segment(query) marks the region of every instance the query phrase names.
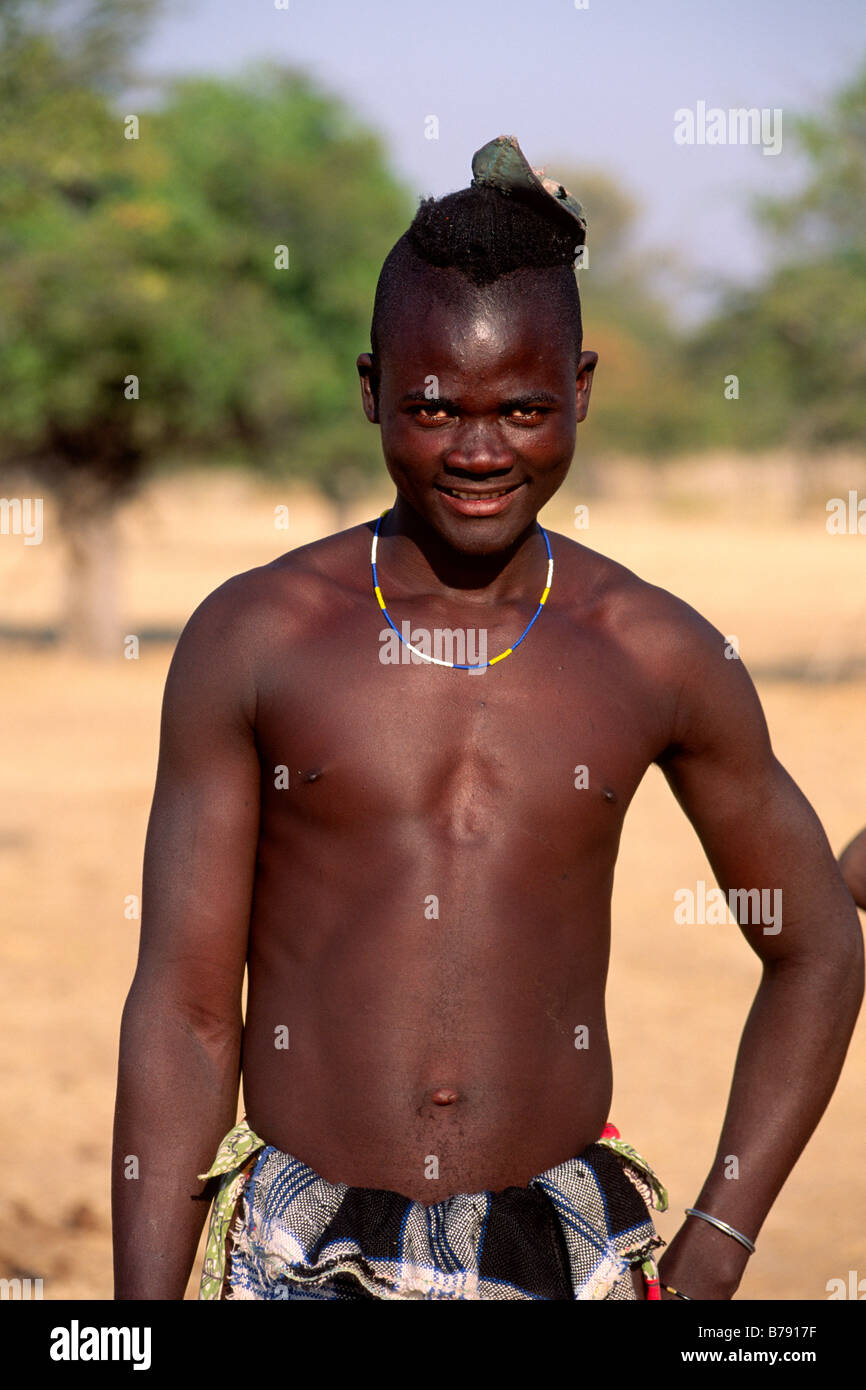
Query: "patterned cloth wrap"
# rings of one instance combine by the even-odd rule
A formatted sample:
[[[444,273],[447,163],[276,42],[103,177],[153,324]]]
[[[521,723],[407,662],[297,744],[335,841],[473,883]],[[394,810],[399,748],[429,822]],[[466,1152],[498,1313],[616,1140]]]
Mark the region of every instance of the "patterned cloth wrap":
[[[644,1159],[608,1123],[599,1141],[571,1159],[534,1177],[526,1187],[452,1196],[430,1206],[384,1189],[367,1189],[326,1182],[310,1166],[262,1141],[242,1119],[222,1141],[212,1168],[199,1179],[220,1179],[211,1212],[199,1299],[300,1299],[637,1299],[630,1269],[641,1268],[648,1300],[661,1298],[654,1250],[665,1243],[656,1232],[648,1209],[667,1210],[668,1194]]]

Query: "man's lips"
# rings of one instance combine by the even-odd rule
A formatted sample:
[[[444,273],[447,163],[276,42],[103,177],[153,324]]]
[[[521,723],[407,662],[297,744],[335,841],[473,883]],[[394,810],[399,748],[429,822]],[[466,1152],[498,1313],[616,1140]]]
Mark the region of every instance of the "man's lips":
[[[509,506],[513,495],[523,484],[519,482],[504,488],[458,488],[434,485],[450,509],[463,515],[482,516],[497,514]]]

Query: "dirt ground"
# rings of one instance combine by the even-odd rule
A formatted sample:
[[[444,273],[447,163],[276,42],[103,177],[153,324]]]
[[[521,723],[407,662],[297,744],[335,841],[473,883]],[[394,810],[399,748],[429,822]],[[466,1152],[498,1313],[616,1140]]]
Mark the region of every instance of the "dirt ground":
[[[6,791],[0,811],[0,894],[2,898],[2,1092],[7,1131],[0,1188],[0,1276],[42,1277],[45,1298],[111,1298],[109,1163],[119,1020],[137,953],[137,922],[124,916],[126,896],[140,893],[141,856],[155,768],[161,693],[173,642],[143,639],[139,659],[88,663],[50,645],[12,639],[2,648],[2,766]],[[591,502],[587,531],[573,528],[573,495],[553,502],[542,522],[613,556],[687,599],[737,642],[759,686],[778,755],[815,805],[837,852],[866,821],[866,604],[866,536],[828,536],[822,506],[794,519],[756,508],[747,515],[685,505],[664,513],[644,503]],[[695,1198],[716,1147],[739,1036],[761,972],[735,926],[676,926],[671,909],[675,888],[713,878],[696,837],[655,769],[649,771],[627,819],[614,895],[614,941],[608,997],[615,1075],[612,1121],[654,1166],[671,1193],[671,1211],[657,1220],[669,1240]],[[187,476],[154,484],[123,516],[124,615],[128,634],[178,630],[199,600],[226,577],[335,528],[327,507],[302,494],[255,489],[238,475]],[[824,1300],[828,1279],[864,1274],[866,1036],[860,1023],[832,1103],[763,1228],[739,1297]],[[6,536],[0,545],[0,576],[6,628],[36,629],[55,622],[62,593],[61,553],[47,505],[44,542],[38,548]],[[385,488],[343,524],[373,516],[393,499]],[[289,505],[289,530],[274,529],[274,507]]]

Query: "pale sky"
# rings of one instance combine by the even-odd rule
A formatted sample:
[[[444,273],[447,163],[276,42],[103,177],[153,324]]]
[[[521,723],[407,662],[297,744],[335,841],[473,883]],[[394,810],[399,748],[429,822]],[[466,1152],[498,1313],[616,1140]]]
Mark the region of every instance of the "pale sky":
[[[584,9],[568,0],[380,0],[171,0],[169,12],[138,51],[139,69],[153,75],[192,72],[232,73],[262,57],[302,68],[342,98],[382,135],[393,167],[415,195],[441,194],[469,183],[472,152],[497,134],[515,133],[530,163],[556,177],[559,166],[597,165],[615,177],[642,205],[644,246],[671,249],[694,269],[699,284],[705,277],[747,280],[760,273],[767,250],[750,217],[749,200],[756,193],[786,193],[797,186],[803,170],[784,122],[799,111],[820,111],[829,94],[849,81],[866,58],[866,5],[860,0],[590,0]],[[758,144],[677,145],[673,139],[675,110],[698,107],[782,109],[782,152],[766,156]],[[683,315],[691,318],[706,302],[698,291],[680,304]],[[425,139],[425,120],[438,117],[439,139]]]

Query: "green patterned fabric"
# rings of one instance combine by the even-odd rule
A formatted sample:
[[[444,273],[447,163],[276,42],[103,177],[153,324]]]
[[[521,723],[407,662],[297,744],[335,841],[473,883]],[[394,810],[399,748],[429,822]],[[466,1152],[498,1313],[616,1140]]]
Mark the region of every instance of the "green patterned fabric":
[[[611,1149],[625,1159],[642,1177],[643,1181],[635,1183],[642,1190],[646,1204],[660,1211],[667,1211],[669,1203],[668,1192],[650,1166],[635,1149],[620,1138],[603,1137],[597,1142]],[[635,1181],[635,1175],[631,1174],[632,1181]]]
[[[198,1175],[201,1181],[216,1177],[221,1178],[211,1211],[198,1300],[219,1300],[225,1275],[227,1243],[232,1216],[258,1151],[266,1144],[250,1129],[244,1117],[222,1140],[212,1167],[207,1173]]]

